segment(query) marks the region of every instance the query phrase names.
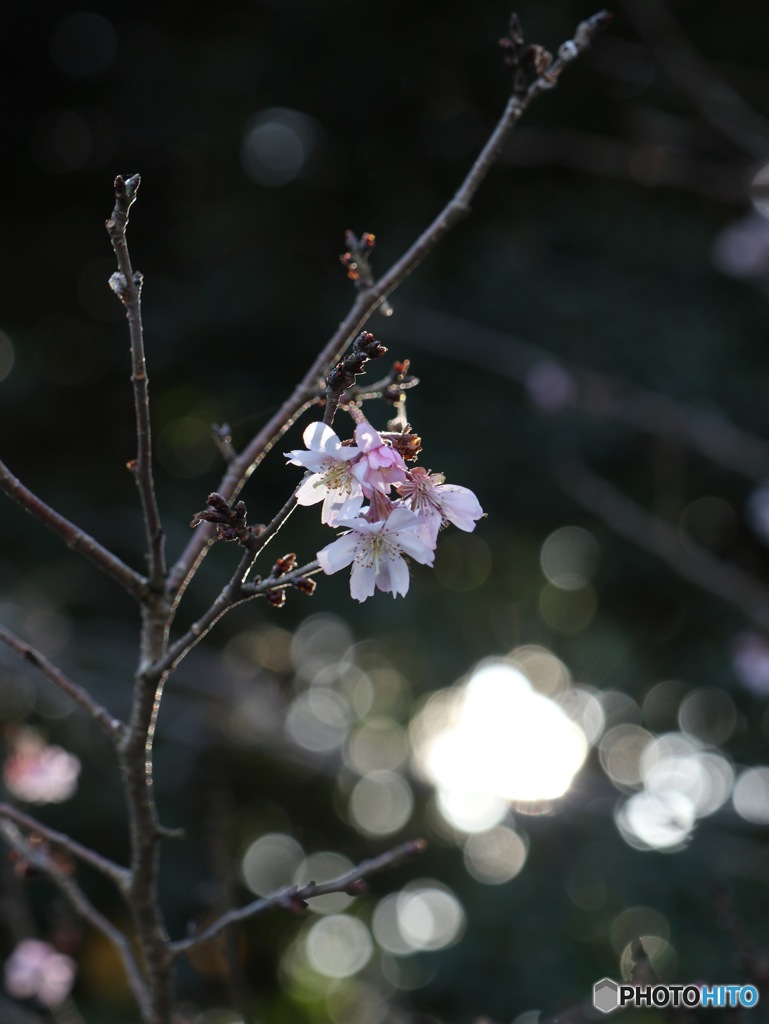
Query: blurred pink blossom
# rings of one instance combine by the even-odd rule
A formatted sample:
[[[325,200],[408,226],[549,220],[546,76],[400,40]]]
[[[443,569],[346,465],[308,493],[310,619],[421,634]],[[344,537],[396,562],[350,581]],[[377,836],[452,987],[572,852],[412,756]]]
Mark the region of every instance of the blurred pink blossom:
[[[712,249],[712,260],[717,269],[729,276],[741,279],[766,279],[769,275],[769,225],[765,217],[759,216],[755,212],[727,224],[716,237]]]
[[[525,378],[525,387],[532,403],[547,413],[559,412],[573,401],[576,393],[576,386],[572,375],[560,364],[552,360],[541,360],[533,365],[528,371]]]
[[[766,696],[769,692],[769,642],[754,633],[747,632],[740,635],[736,640],[733,647],[732,660],[736,674],[744,688],[758,696]]]
[[[25,999],[35,997],[42,1003],[50,1007],[58,1006],[67,998],[73,986],[76,972],[76,964],[72,958],[60,953],[47,943],[39,940],[27,939],[19,943],[5,964],[4,973],[5,988],[10,995],[18,999]]]
[[[12,749],[3,766],[4,782],[9,792],[20,800],[33,803],[52,803],[65,801],[75,793],[81,765],[78,758],[55,745],[49,745],[33,730],[24,728],[16,731],[12,737]]]

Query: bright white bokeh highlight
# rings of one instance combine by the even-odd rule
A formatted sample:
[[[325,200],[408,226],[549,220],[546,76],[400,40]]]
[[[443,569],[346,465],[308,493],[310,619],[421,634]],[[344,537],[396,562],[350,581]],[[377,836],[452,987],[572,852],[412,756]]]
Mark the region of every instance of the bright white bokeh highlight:
[[[436,951],[456,943],[464,932],[465,916],[462,906],[456,896],[447,886],[431,879],[424,879],[409,884],[400,892],[385,896],[376,906],[372,920],[372,929],[378,945],[393,956],[405,956],[424,951]]]
[[[628,737],[627,749],[633,756],[628,760],[618,761],[616,754],[624,748],[621,742],[610,744],[608,754],[602,749],[602,760],[608,774],[616,784],[628,783],[638,775],[637,783],[642,789],[616,808],[615,817],[618,828],[627,842],[638,849],[650,849],[673,852],[682,849],[690,839],[698,820],[714,813],[729,799],[734,783],[734,771],[727,759],[716,751],[706,750],[692,737],[678,732],[668,733],[655,738],[639,729],[620,735]],[[610,741],[617,730],[611,730],[604,739]]]
[[[584,731],[557,702],[536,692],[525,675],[508,660],[481,662],[465,685],[440,692],[430,699],[411,725],[416,766],[421,775],[437,787],[439,809],[455,827],[471,832],[484,830],[501,821],[506,804],[514,803],[523,811],[530,805],[556,800],[567,792],[589,749]],[[474,801],[480,812],[473,816]]]

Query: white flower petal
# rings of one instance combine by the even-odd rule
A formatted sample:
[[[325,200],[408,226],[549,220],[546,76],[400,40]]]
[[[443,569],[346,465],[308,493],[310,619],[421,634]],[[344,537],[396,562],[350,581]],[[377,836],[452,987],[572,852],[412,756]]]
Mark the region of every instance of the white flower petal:
[[[354,533],[350,533],[329,544],[317,553],[317,558],[320,566],[326,574],[333,574],[351,563],[355,557],[358,539]]]
[[[410,577],[407,565],[402,557],[397,556],[380,560],[380,571],[376,580],[377,585],[381,590],[392,593],[394,597],[398,594],[405,595],[409,589]]]
[[[302,482],[296,492],[296,497],[297,503],[304,506],[308,506],[316,503],[322,500],[326,492],[326,488],[322,486],[320,474],[315,473]]]
[[[366,421],[357,425],[355,432],[355,437],[357,444],[361,451],[366,452],[380,446],[384,443],[378,432]]]
[[[341,447],[341,443],[338,437],[332,429],[327,425],[319,421],[309,424],[306,428],[303,434],[303,439],[307,448],[315,451],[319,451],[327,454],[331,454]]]
[[[402,531],[398,534],[397,541],[398,546],[407,554],[419,563],[431,566],[434,560],[434,546],[428,545],[425,541],[424,535],[419,532],[414,533]]]
[[[448,520],[460,529],[470,533],[474,530],[477,520],[483,516],[483,510],[473,492],[469,489],[461,486],[444,484],[434,488],[439,495],[440,508],[444,518]]]
[[[396,533],[405,530],[416,530],[421,524],[419,517],[410,509],[404,506],[399,506],[392,511],[386,522],[386,529],[388,533]]]
[[[376,573],[373,565],[365,565],[357,559],[353,564],[351,575],[350,586],[351,596],[357,601],[362,602],[374,594],[376,577]]]
[[[339,520],[352,520],[359,512],[364,500],[362,492],[358,495],[352,496],[345,492],[337,491],[329,491],[325,499],[322,514],[322,522],[329,525],[336,525]]]

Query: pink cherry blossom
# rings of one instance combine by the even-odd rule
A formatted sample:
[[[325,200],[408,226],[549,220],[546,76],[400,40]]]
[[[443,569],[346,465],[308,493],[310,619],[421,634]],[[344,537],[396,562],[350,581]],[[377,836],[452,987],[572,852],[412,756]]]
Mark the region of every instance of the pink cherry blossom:
[[[406,482],[396,484],[396,489],[401,496],[406,499],[407,503],[425,522],[426,536],[431,538],[434,545],[441,526],[449,522],[465,532],[472,532],[477,522],[483,515],[483,510],[473,492],[467,488],[456,485],[444,484],[444,475],[431,473],[420,467],[416,467],[409,472]]]
[[[55,803],[69,799],[75,792],[81,765],[78,758],[55,745],[48,745],[33,729],[19,729],[13,736],[12,751],[3,766],[3,776],[6,787],[17,799],[34,803]]]
[[[68,996],[74,983],[76,968],[74,960],[70,957],[60,953],[47,943],[39,940],[27,939],[19,943],[5,964],[4,973],[5,987],[9,994],[18,999],[25,999],[35,997],[46,1006],[53,1007],[59,1006]]]
[[[332,574],[352,563],[350,587],[352,598],[361,602],[374,594],[375,588],[397,595],[407,593],[410,580],[405,554],[422,564],[432,565],[434,557],[434,546],[426,543],[420,532],[424,524],[422,519],[409,509],[402,506],[394,509],[386,520],[369,522],[361,517],[339,523],[350,531],[318,552],[318,562],[325,573]]]
[[[341,517],[352,518],[356,516],[363,502],[363,492],[360,481],[353,474],[352,463],[361,454],[357,446],[344,446],[334,431],[328,426],[318,421],[309,425],[304,432],[303,437],[308,451],[295,450],[285,454],[291,464],[301,466],[312,472],[300,485],[296,493],[297,502],[301,505],[311,505],[323,501],[321,522],[332,525]]]
[[[365,495],[370,497],[374,489],[386,494],[391,486],[407,480],[407,467],[401,455],[383,440],[379,433],[365,420],[356,427],[355,436],[358,447],[362,454],[352,471],[361,484]]]

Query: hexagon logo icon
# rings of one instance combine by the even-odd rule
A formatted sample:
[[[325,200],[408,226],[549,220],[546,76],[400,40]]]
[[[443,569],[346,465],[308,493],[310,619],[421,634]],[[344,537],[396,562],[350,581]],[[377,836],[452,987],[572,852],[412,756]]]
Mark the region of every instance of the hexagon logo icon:
[[[593,1004],[595,1008],[604,1013],[610,1013],[618,1007],[619,1003],[619,987],[617,983],[608,978],[604,978],[594,984],[593,1000]]]

